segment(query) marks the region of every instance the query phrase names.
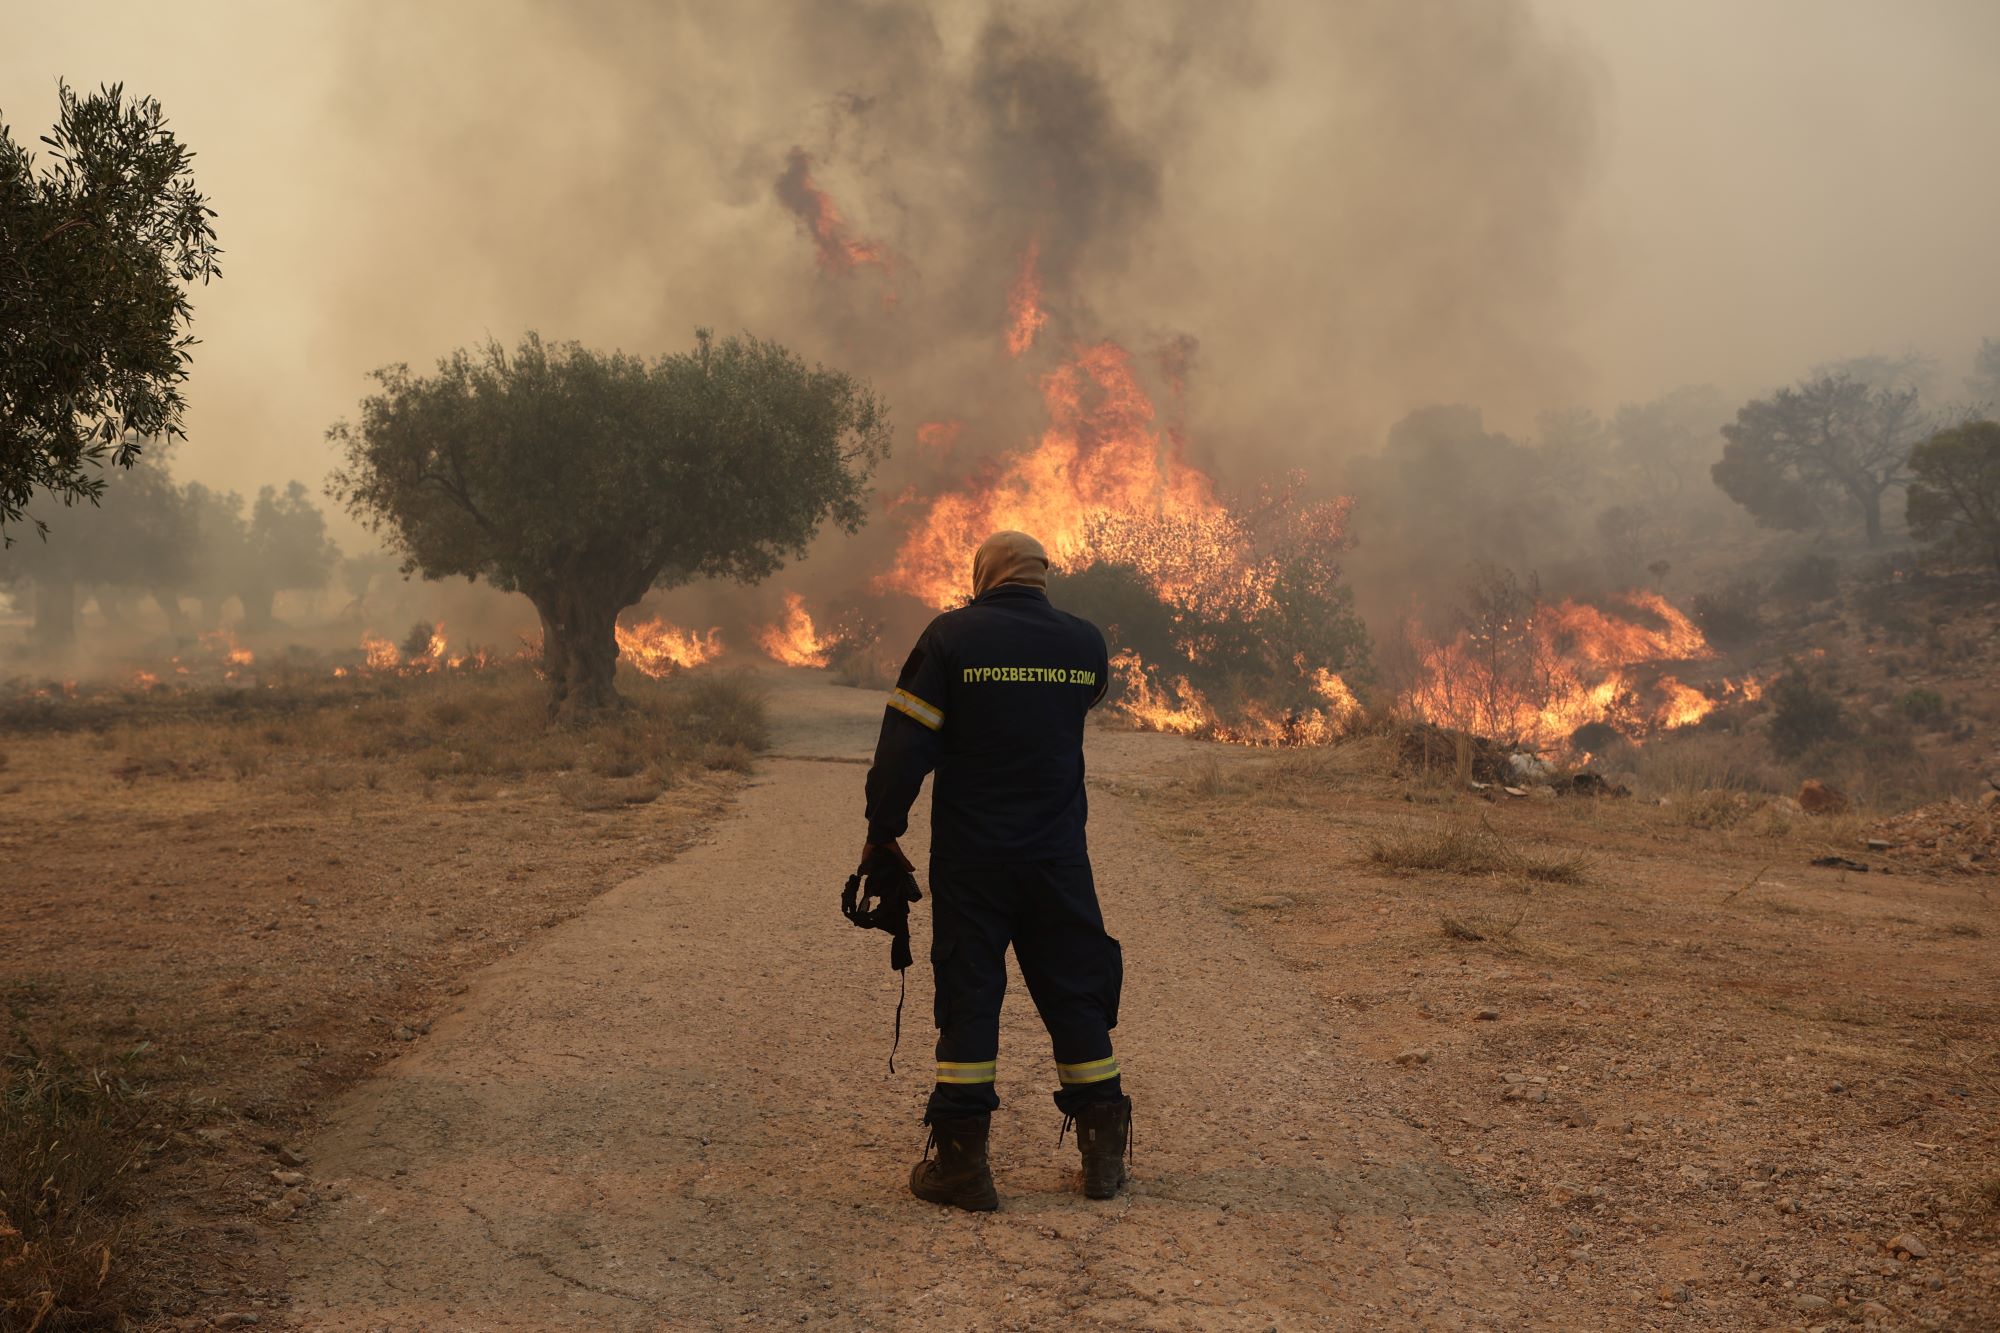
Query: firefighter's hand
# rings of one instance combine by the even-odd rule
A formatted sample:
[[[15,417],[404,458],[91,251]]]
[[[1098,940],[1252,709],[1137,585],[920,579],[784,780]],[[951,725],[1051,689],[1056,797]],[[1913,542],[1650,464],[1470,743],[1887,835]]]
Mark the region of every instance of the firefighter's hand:
[[[891,858],[903,870],[914,873],[915,868],[913,864],[902,851],[897,840],[892,839],[882,843],[864,842],[858,869],[865,872],[871,860],[878,854],[884,854]]]

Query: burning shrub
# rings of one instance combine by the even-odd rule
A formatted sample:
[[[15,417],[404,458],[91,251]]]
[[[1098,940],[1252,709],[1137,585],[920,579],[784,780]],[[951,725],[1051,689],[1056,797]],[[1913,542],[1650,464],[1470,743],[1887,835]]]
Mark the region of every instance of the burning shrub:
[[[1837,698],[1830,692],[1815,685],[1802,665],[1794,663],[1770,688],[1768,695],[1772,710],[1770,741],[1773,749],[1781,758],[1796,758],[1819,745],[1845,739],[1852,734],[1848,720]]]

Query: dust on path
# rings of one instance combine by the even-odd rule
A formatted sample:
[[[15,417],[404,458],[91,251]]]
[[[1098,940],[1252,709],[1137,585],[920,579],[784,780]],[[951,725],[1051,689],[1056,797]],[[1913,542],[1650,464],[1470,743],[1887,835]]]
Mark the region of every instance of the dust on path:
[[[1216,906],[1171,851],[1142,828],[1117,787],[1186,766],[1202,748],[1168,737],[1093,731],[1091,841],[1108,925],[1124,942],[1128,981],[1117,1045],[1136,1104],[1137,1177],[1126,1197],[1096,1205],[1075,1194],[1075,1147],[1057,1147],[1049,1049],[1015,973],[1004,1024],[993,1154],[1003,1209],[980,1217],[920,1204],[905,1192],[929,1081],[931,983],[921,958],[929,911],[920,907],[902,1054],[893,1078],[884,1071],[896,988],[884,937],[848,928],[835,907],[859,839],[861,769],[880,715],[880,696],[789,676],[776,686],[777,752],[731,816],[687,854],[629,881],[473,982],[462,1007],[410,1053],[336,1105],[309,1155],[313,1174],[345,1191],[302,1223],[293,1259],[292,1315],[305,1329],[694,1329],[791,1324],[840,1329],[1092,1327],[1162,1329],[1587,1326],[1598,1321],[1516,1264],[1502,1201],[1479,1197],[1398,1107],[1381,1065],[1342,1050],[1337,1029],[1306,983]],[[1629,1326],[1653,1319],[1622,1305]]]

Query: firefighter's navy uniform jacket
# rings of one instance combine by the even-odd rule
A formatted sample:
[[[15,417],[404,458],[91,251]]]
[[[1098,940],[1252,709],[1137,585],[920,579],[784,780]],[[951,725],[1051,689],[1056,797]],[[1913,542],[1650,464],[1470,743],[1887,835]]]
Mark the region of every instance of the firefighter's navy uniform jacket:
[[[1105,932],[1088,860],[1082,740],[1086,714],[1106,693],[1109,665],[1104,637],[1092,623],[1053,608],[1040,588],[1004,583],[930,623],[905,664],[889,701],[867,787],[868,841],[879,844],[901,836],[925,775],[934,772],[931,856],[938,1071],[927,1120],[992,1111],[1007,946],[1010,942],[1053,1045],[1060,1083],[1056,1103],[1067,1114],[1090,1102],[1121,1097],[1119,1069],[1110,1044],[1123,981],[1119,943]]]

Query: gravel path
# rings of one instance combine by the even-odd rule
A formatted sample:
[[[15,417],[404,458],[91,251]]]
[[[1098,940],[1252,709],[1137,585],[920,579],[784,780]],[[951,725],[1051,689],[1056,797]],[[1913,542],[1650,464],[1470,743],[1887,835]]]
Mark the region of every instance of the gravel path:
[[[306,1329],[684,1329],[791,1324],[840,1329],[1488,1327],[1592,1320],[1514,1264],[1502,1204],[1481,1198],[1399,1111],[1381,1067],[1342,1052],[1337,1026],[1304,982],[1216,907],[1183,864],[1142,826],[1118,790],[1186,766],[1202,748],[1167,736],[1092,733],[1092,846],[1109,927],[1124,941],[1128,981],[1117,1045],[1137,1107],[1137,1176],[1127,1197],[1095,1205],[1075,1194],[1075,1149],[1057,1146],[1048,1048],[1016,974],[1005,1020],[994,1148],[1002,1211],[975,1217],[916,1203],[904,1189],[929,1080],[928,906],[919,907],[903,1047],[893,1078],[884,1070],[896,989],[884,936],[855,932],[837,917],[837,894],[860,839],[860,787],[880,697],[790,675],[776,683],[777,746],[734,813],[684,856],[634,878],[474,981],[460,1011],[337,1107],[309,1154],[312,1173],[341,1194],[302,1221],[293,1263],[293,1315]],[[907,844],[921,862],[921,822]]]

